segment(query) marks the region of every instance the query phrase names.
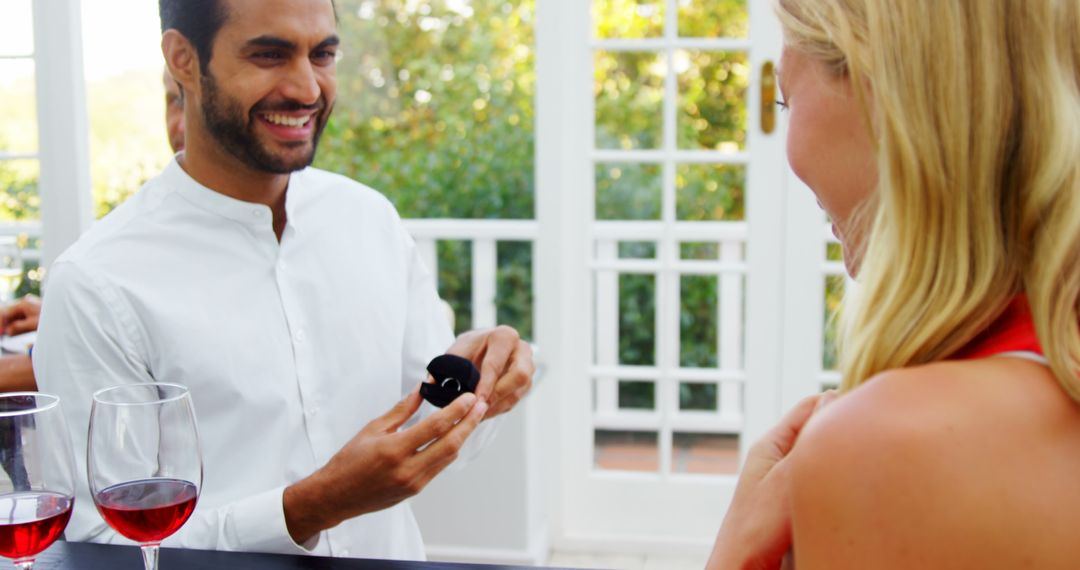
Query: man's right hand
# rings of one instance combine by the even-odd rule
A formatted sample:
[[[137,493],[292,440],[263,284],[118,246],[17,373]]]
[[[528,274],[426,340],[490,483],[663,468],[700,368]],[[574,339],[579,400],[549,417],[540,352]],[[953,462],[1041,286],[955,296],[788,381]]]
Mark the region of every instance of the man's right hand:
[[[487,412],[487,403],[477,403],[475,395],[466,393],[445,407],[405,430],[398,430],[418,409],[422,402],[418,387],[387,413],[368,424],[320,469],[308,477],[286,488],[283,498],[285,518],[290,535],[297,544],[302,544],[322,530],[333,527],[350,518],[390,507],[418,493],[440,472],[455,460],[461,447]]]

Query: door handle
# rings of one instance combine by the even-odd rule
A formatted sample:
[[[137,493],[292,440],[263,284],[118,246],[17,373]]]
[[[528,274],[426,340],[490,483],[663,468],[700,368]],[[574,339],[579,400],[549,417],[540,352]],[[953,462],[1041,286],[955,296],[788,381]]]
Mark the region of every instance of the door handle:
[[[776,123],[776,111],[777,89],[775,73],[775,67],[773,61],[766,61],[762,66],[760,80],[760,123],[761,131],[765,134],[771,134],[775,131]]]

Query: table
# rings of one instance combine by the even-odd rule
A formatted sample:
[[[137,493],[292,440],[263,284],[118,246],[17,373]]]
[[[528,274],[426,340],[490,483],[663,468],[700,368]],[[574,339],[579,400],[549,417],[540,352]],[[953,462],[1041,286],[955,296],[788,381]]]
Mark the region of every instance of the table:
[[[364,559],[353,559],[271,554],[226,552],[167,548],[162,548],[158,570],[424,570],[461,570],[472,569],[495,570],[522,570],[533,567],[405,561],[395,561]],[[142,570],[144,566],[137,546],[108,545],[59,541],[39,556],[34,566],[35,570]],[[0,558],[0,565],[8,561]]]

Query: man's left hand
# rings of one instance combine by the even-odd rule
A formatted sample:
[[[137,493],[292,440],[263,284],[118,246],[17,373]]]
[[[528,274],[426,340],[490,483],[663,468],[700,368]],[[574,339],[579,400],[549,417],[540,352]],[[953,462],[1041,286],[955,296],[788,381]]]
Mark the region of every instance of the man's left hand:
[[[531,346],[521,339],[517,331],[509,326],[499,326],[494,328],[466,332],[459,336],[447,352],[467,358],[477,366],[480,372],[480,379],[476,389],[476,394],[480,401],[486,401],[489,407],[486,417],[490,418],[510,410],[524,397],[531,387],[535,366]]]

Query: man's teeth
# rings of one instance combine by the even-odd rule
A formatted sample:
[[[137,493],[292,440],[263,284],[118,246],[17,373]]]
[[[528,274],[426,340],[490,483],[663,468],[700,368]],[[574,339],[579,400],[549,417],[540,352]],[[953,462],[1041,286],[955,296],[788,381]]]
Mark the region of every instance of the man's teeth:
[[[301,127],[304,125],[310,120],[311,116],[303,117],[292,117],[280,114],[266,114],[264,116],[268,122],[278,125],[293,127]]]

